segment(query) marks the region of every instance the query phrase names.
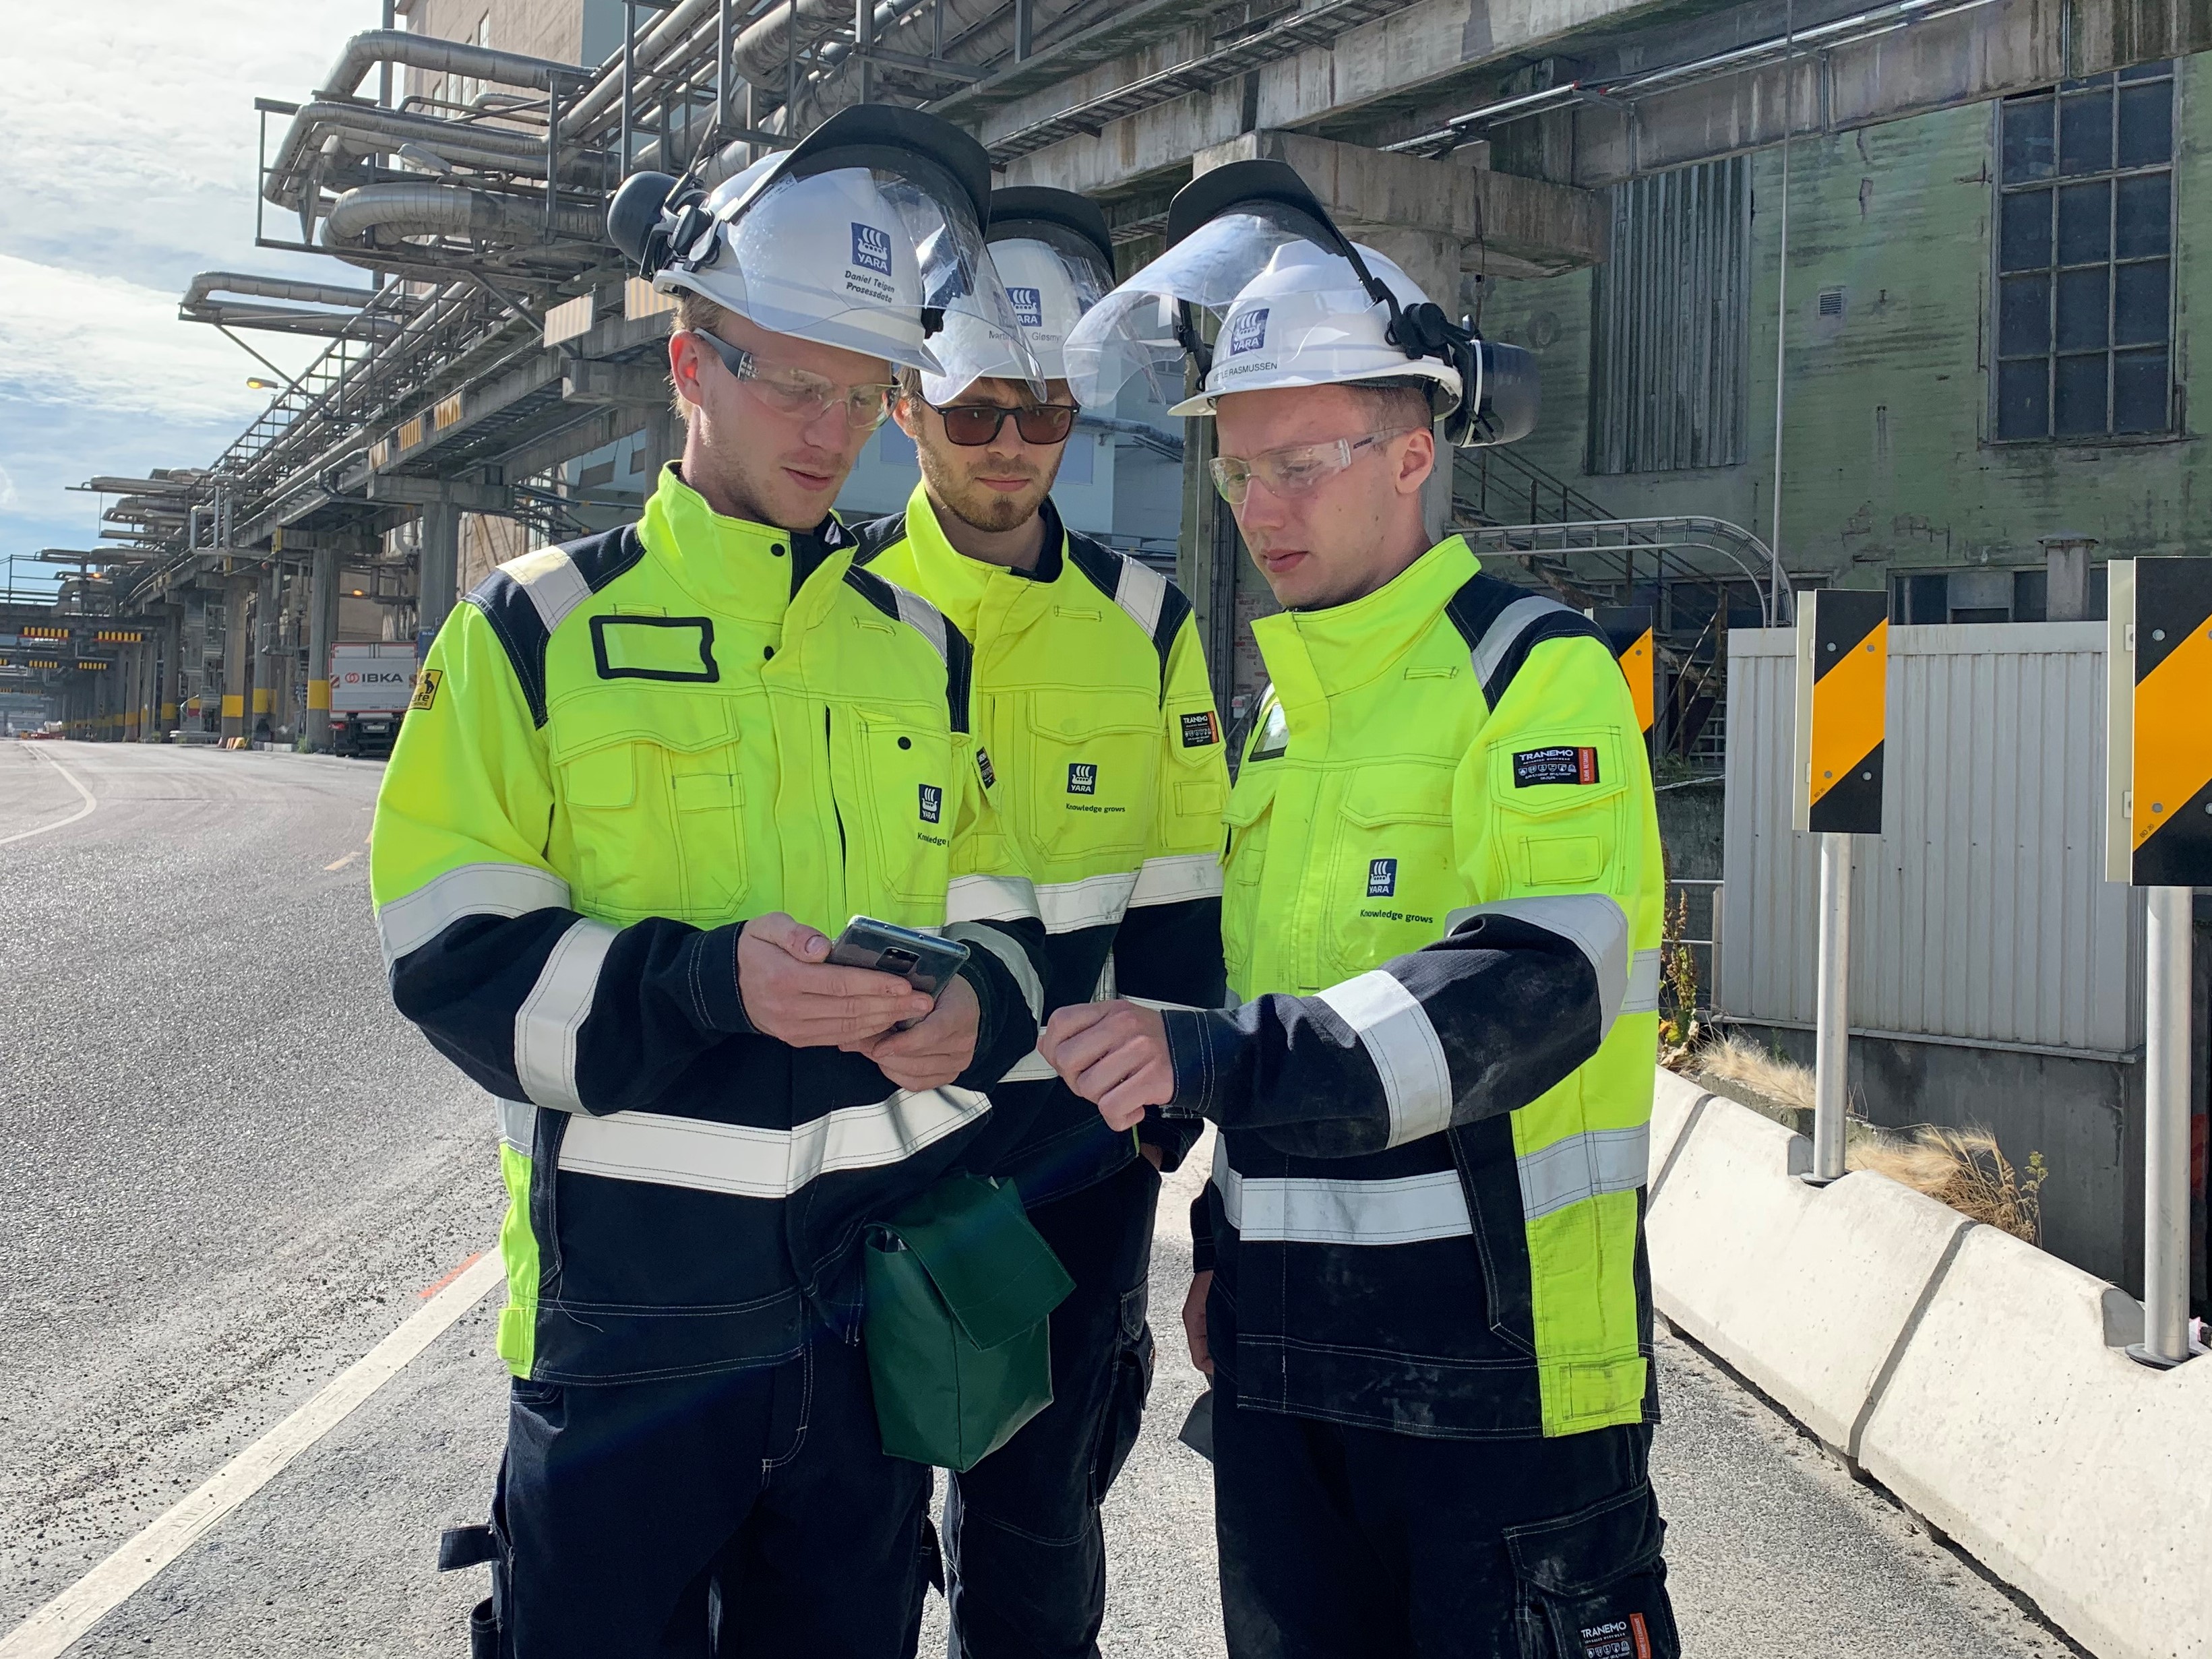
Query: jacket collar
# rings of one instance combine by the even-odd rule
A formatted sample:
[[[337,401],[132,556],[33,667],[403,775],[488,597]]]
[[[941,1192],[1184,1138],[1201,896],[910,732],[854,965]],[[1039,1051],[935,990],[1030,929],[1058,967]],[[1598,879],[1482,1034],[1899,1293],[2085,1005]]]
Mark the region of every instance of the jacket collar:
[[[1036,570],[1015,570],[963,555],[947,540],[924,485],[917,483],[905,508],[905,536],[917,577],[916,587],[972,639],[976,635],[978,614],[994,584],[1016,584],[1015,599],[1034,584],[1039,591],[1057,580],[1064,568],[1065,527],[1048,495],[1040,507],[1045,537]]]
[[[679,585],[711,611],[750,620],[778,622],[804,580],[836,550],[850,544],[850,538],[832,515],[810,531],[798,532],[717,514],[684,480],[673,462],[663,469],[656,491],[647,503],[638,530],[647,549]]]
[[[1479,562],[1461,537],[1453,536],[1437,544],[1383,586],[1356,600],[1325,610],[1281,612],[1255,620],[1254,633],[1274,682],[1276,694],[1294,722],[1301,709],[1314,710],[1328,698],[1365,684],[1384,675],[1430,629],[1459,588],[1480,569]]]

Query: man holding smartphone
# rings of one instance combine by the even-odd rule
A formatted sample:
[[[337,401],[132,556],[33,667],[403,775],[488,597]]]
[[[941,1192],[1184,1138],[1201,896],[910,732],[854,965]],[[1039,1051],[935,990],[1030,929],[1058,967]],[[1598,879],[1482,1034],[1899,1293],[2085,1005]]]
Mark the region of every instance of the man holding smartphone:
[[[1271,675],[1229,806],[1224,928],[1234,1010],[1162,1012],[1122,1002],[1058,1011],[1040,1049],[1113,1126],[1161,1107],[1219,1126],[1212,1181],[1194,1216],[1199,1271],[1186,1311],[1194,1362],[1212,1375],[1217,1535],[1231,1659],[1521,1659],[1532,1655],[1671,1659],[1679,1652],[1646,1459],[1657,1407],[1643,1216],[1655,1054],[1663,873],[1648,760],[1629,692],[1602,635],[1577,611],[1485,573],[1459,537],[1431,538],[1421,496],[1447,441],[1506,441],[1534,423],[1534,386],[1522,356],[1457,327],[1382,255],[1346,241],[1290,167],[1256,161],[1202,174],[1170,206],[1167,252],[1091,312],[1070,349],[1089,363],[1207,353],[1197,310],[1218,312],[1203,389],[1178,411],[1216,420],[1215,482],[1284,611],[1254,625]]]
[[[635,526],[510,561],[455,609],[432,649],[379,799],[371,880],[395,1001],[438,1048],[498,1098],[508,1293],[497,1345],[514,1376],[507,1442],[490,1527],[449,1533],[443,1565],[493,1564],[494,1598],[477,1611],[471,1650],[524,1659],[750,1651],[865,1657],[913,1652],[927,1569],[927,1469],[883,1455],[858,1331],[860,1232],[951,1170],[989,1114],[982,1093],[1032,1046],[1047,965],[1027,880],[985,867],[993,808],[973,750],[969,645],[936,609],[861,569],[830,506],[884,408],[890,362],[939,369],[958,358],[930,294],[951,290],[992,326],[1012,323],[981,243],[988,158],[964,133],[915,111],[851,110],[702,199],[647,174],[627,184],[610,215],[615,240],[681,305],[668,358],[688,436]],[[969,957],[936,1000],[893,975],[829,964],[831,933],[856,914],[959,939]]]
[[[975,641],[975,725],[1003,828],[1033,878],[1050,946],[1049,1006],[1115,992],[1182,1005],[1215,1007],[1224,995],[1219,943],[1220,812],[1227,789],[1222,737],[1188,601],[1162,574],[1062,526],[1049,494],[1068,442],[1085,442],[1060,357],[1067,331],[1112,283],[1112,249],[1099,208],[1066,191],[1022,187],[993,193],[988,239],[1029,349],[959,319],[947,331],[979,337],[955,373],[904,372],[895,415],[916,445],[923,478],[902,514],[860,529],[868,569],[934,602]],[[945,1508],[949,1601],[957,1659],[1091,1659],[1103,1616],[1106,1565],[1098,1507],[1136,1435],[1152,1364],[1145,1297],[1159,1173],[1176,1164],[1200,1126],[1151,1117],[1116,1133],[1035,1059],[992,1091],[995,1120],[968,1161],[1017,1182],[1031,1219],[1077,1284],[1050,1319],[1054,1402],[999,1450],[952,1481]],[[1041,399],[1019,367],[1030,356],[1047,382]]]

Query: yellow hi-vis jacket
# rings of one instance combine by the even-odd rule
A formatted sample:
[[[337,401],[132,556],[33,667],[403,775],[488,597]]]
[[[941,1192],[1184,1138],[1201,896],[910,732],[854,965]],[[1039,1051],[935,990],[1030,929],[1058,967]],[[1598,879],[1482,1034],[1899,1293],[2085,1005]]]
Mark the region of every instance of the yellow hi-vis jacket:
[[[1273,682],[1255,720],[1231,802],[1223,926],[1235,1011],[1167,1014],[1179,1111],[1200,1111],[1222,1127],[1211,1183],[1194,1216],[1200,1266],[1216,1268],[1211,1347],[1243,1405],[1437,1437],[1556,1436],[1656,1417],[1642,1218],[1653,1084],[1663,877],[1649,765],[1627,687],[1600,632],[1577,611],[1486,575],[1456,537],[1436,546],[1381,590],[1340,607],[1262,618],[1255,629]]]
[[[1016,861],[1033,877],[1052,963],[1047,1010],[1106,993],[1212,1008],[1225,1001],[1219,931],[1221,814],[1228,793],[1224,746],[1188,601],[1163,574],[1064,526],[1048,498],[1042,507],[1045,543],[1036,570],[1024,574],[963,556],[946,540],[924,487],[917,486],[903,513],[856,528],[865,568],[931,600],[971,640],[975,653],[973,722]],[[1132,1138],[1108,1132],[1096,1108],[1073,1096],[1033,1054],[991,1091],[997,1108],[985,1135],[991,1173],[1013,1176],[1028,1203],[1047,1202],[1106,1176],[1135,1155]],[[1152,1115],[1140,1129],[1173,1169],[1202,1125]]]
[[[498,1347],[518,1376],[598,1382],[688,1375],[772,1361],[797,1352],[816,1320],[838,1326],[857,1312],[859,1231],[945,1173],[987,1117],[985,1086],[1033,1048],[1046,965],[1029,883],[997,867],[1003,851],[967,733],[969,647],[933,607],[852,565],[852,542],[833,520],[805,535],[716,516],[671,466],[637,526],[510,561],[454,610],[433,647],[378,799],[371,890],[396,1004],[461,1069],[498,1097],[508,1212],[501,1236],[509,1286]],[[834,935],[856,913],[962,937],[983,1017],[975,1063],[956,1087],[908,1093],[858,1054],[787,1046],[756,1030],[742,1006],[734,950],[743,920],[780,909]]]

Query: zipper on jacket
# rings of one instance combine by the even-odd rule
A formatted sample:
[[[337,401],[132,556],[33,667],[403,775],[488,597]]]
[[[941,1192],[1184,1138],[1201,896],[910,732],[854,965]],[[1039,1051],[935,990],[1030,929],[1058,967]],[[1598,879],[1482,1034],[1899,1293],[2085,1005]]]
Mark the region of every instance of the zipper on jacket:
[[[825,753],[830,763],[832,808],[839,837],[841,865],[841,877],[846,860],[847,851],[845,830],[841,811],[836,801],[834,775],[834,742],[832,733],[832,711],[825,705],[824,713]]]

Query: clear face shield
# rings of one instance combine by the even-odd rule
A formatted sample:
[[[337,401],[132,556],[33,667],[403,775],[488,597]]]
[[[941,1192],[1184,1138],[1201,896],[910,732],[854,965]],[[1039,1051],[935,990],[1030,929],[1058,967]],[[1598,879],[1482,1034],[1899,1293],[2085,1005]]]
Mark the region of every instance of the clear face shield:
[[[1066,345],[1077,324],[1114,286],[1110,270],[1088,240],[1060,225],[1038,221],[1019,221],[1008,224],[994,222],[988,248],[1014,317],[1019,341],[962,313],[948,313],[945,326],[949,349],[938,353],[957,365],[945,374],[923,373],[922,391],[925,400],[940,406],[960,396],[979,379],[1028,380],[1032,372],[1047,382],[1066,380]]]
[[[1238,296],[1286,246],[1314,240],[1303,214],[1273,203],[1252,203],[1207,222],[1115,289],[1085,314],[1071,334],[1063,357],[1076,398],[1088,407],[1108,402],[1139,374],[1147,377],[1155,395],[1172,404],[1182,397],[1184,368],[1203,313],[1218,323]]]
[[[1028,381],[1041,392],[1042,382],[967,197],[947,172],[921,155],[874,146],[851,165],[792,170],[763,179],[774,163],[738,174],[719,188],[704,205],[710,228],[661,272],[658,286],[695,290],[773,332],[866,354],[932,374],[974,376],[983,369],[982,343],[994,341],[989,372]]]

